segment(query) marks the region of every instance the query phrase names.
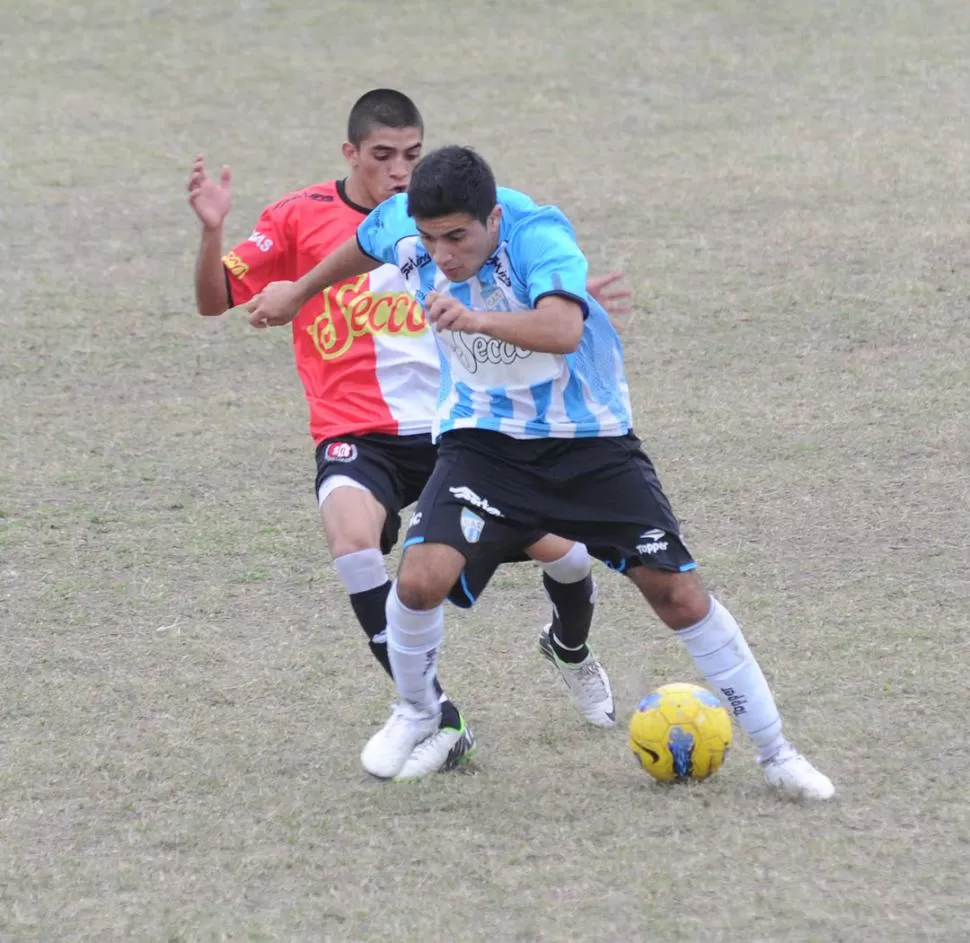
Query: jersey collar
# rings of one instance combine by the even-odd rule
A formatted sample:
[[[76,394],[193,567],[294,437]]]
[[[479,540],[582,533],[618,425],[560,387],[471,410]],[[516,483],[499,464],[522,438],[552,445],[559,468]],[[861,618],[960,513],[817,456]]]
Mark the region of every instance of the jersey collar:
[[[364,207],[350,199],[346,191],[346,178],[336,181],[336,188],[338,195],[347,206],[359,213],[365,216],[370,215],[371,209]]]

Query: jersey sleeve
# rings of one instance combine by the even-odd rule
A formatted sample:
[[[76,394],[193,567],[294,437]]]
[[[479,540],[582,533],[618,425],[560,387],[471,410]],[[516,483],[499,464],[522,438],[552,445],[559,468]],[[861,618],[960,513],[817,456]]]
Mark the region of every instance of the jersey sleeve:
[[[227,289],[231,306],[246,302],[273,281],[289,280],[295,277],[288,263],[290,257],[286,242],[286,220],[277,205],[264,210],[249,238],[237,245],[223,256],[223,264],[225,268]]]
[[[397,244],[403,239],[417,234],[417,229],[412,218],[407,214],[407,197],[404,193],[395,195],[377,206],[363,221],[357,229],[357,241],[362,252],[380,262],[397,264]]]
[[[560,295],[574,300],[581,306],[584,318],[589,314],[589,300],[586,287],[588,263],[577,243],[574,230],[565,215],[555,207],[543,207],[517,225],[509,240],[510,262],[525,284],[530,304],[534,307],[541,298],[550,295]]]

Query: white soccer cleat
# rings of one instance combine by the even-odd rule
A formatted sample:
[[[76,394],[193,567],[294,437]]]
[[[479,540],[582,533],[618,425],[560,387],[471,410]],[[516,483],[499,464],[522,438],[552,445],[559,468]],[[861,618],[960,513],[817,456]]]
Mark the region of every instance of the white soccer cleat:
[[[830,779],[819,771],[807,759],[789,745],[768,759],[759,761],[767,784],[790,798],[823,801],[832,798],[836,790]]]
[[[557,656],[551,642],[550,634],[551,624],[544,627],[540,632],[538,641],[540,652],[558,668],[573,701],[579,711],[588,722],[599,727],[614,727],[616,722],[615,704],[608,676],[604,668],[591,651],[581,663],[573,664],[561,661]]]
[[[394,705],[390,717],[383,727],[370,738],[361,753],[361,763],[367,772],[378,778],[389,779],[398,775],[417,746],[437,732],[439,727],[439,713],[423,713],[407,703],[402,702]]]
[[[407,759],[401,771],[393,778],[397,781],[404,781],[418,779],[436,772],[445,772],[471,761],[474,757],[477,749],[475,739],[463,716],[459,714],[459,727],[440,726],[436,732],[418,744]]]

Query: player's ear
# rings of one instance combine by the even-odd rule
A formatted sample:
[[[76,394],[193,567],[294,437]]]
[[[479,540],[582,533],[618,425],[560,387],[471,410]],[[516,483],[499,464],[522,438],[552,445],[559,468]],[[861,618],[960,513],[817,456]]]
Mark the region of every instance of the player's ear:
[[[502,214],[502,206],[497,204],[490,213],[486,222],[486,230],[492,235],[498,231]]]
[[[349,142],[345,142],[342,146],[342,152],[345,159],[352,168],[356,166],[359,154],[358,150],[354,145]]]

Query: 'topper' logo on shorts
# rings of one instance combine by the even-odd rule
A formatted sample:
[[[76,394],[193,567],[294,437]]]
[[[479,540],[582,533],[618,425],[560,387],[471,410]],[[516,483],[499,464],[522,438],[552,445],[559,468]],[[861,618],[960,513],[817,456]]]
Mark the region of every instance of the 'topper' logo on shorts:
[[[353,443],[341,442],[333,442],[328,444],[325,450],[324,457],[326,461],[346,463],[352,462],[357,458],[358,452],[357,446]]]

